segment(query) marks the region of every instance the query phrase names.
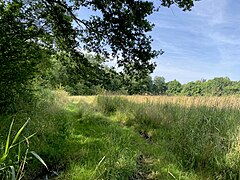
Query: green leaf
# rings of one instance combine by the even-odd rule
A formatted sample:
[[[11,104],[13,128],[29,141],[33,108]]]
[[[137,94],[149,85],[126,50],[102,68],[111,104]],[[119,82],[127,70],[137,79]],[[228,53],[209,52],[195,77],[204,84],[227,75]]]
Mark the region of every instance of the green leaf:
[[[33,133],[33,134],[27,137],[24,137],[26,138],[22,140],[17,143],[14,144],[9,147],[9,149],[10,149],[16,146],[17,145],[21,144],[22,142],[26,141],[35,135],[37,133]]]
[[[28,123],[29,122],[29,118],[25,123],[19,130],[15,136],[12,142],[11,146],[16,142],[19,136]]]
[[[48,170],[49,172],[49,170],[46,164],[42,158],[35,152],[34,151],[30,151],[30,153],[36,157],[46,168]]]
[[[19,142],[18,147],[18,154],[17,159],[18,157],[18,163],[20,163],[21,155],[21,144]]]
[[[13,166],[10,166],[11,170],[12,178],[12,180],[16,180],[15,169]]]
[[[6,158],[8,154],[5,154],[1,157],[0,162],[3,162]]]
[[[7,138],[5,149],[5,154],[4,152],[5,155],[8,154],[10,141],[11,132],[14,121],[14,119],[13,119],[10,126],[9,131]]]

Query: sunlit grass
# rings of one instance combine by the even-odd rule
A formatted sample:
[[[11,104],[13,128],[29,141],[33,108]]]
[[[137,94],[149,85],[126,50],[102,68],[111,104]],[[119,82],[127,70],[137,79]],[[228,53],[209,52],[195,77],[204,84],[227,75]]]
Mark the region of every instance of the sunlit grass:
[[[215,107],[224,108],[228,107],[233,108],[240,108],[240,102],[239,104],[240,98],[240,96],[233,96],[213,97],[205,97],[207,96],[201,97],[195,97],[177,96],[124,96],[122,97],[126,98],[131,101],[138,103],[146,103],[148,102],[162,104],[168,104],[166,103],[189,107],[194,106],[204,106]]]
[[[239,175],[239,160],[240,154],[238,150],[239,138],[238,139],[240,120],[240,113],[236,99],[228,98],[209,98],[215,102],[207,103],[207,99],[203,98],[192,99],[185,97],[166,97],[166,99],[161,99],[152,101],[148,99],[144,101],[136,103],[132,96],[124,99],[131,99],[128,103],[124,102],[123,106],[117,105],[118,108],[113,108],[117,118],[123,119],[123,124],[128,127],[132,127],[136,131],[151,144],[149,151],[154,148],[155,143],[159,145],[160,151],[154,151],[160,153],[167,152],[164,159],[166,160],[171,155],[173,158],[170,162],[180,167],[180,172],[193,171],[197,173],[199,179],[206,176],[210,178],[236,179]],[[121,100],[114,97],[97,97],[102,101],[98,101],[100,107],[107,107],[107,113],[111,103],[115,107]],[[153,165],[153,169],[159,169],[155,172],[162,174],[162,167],[166,167],[161,165],[157,167]],[[173,175],[178,178],[182,177],[170,172],[169,175]],[[234,101],[234,106],[225,103]],[[185,100],[186,104],[178,103]],[[157,156],[153,153],[151,156]]]
[[[26,115],[31,118],[28,131],[37,133],[32,139],[30,150],[36,151],[47,164],[51,172],[57,172],[56,179],[172,179],[238,179],[240,166],[240,128],[240,115],[238,97],[226,97],[212,98],[200,97],[196,98],[188,97],[142,96],[107,96],[71,97],[63,91],[44,92],[36,106],[32,110],[28,109],[25,113],[19,113],[16,117],[23,120],[15,123],[21,125]],[[52,177],[40,163],[33,159],[28,162],[29,167],[26,177],[42,178],[46,176]],[[2,122],[7,122],[8,117],[4,117]],[[7,128],[1,127],[1,132]]]
[[[189,107],[194,106],[205,106],[222,108],[226,108],[226,107],[239,109],[240,107],[240,96],[231,96],[213,97],[209,96],[209,97],[205,96],[201,97],[197,97],[177,96],[151,96],[135,95],[131,96],[123,95],[114,96],[112,95],[107,97],[118,97],[125,98],[130,101],[132,102],[139,103],[147,103],[168,104],[175,104],[177,105]],[[84,101],[89,103],[93,105],[96,101],[97,96],[71,96],[70,99],[71,101],[76,102]]]

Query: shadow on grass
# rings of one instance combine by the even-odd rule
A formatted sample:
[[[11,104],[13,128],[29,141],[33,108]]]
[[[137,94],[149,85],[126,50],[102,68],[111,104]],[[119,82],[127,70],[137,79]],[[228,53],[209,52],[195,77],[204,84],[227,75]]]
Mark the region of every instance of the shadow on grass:
[[[117,123],[111,121],[111,120],[99,113],[94,113],[90,113],[82,114],[80,118],[76,119],[73,122],[70,136],[67,139],[67,146],[65,149],[67,154],[65,156],[69,158],[69,167],[67,167],[67,171],[59,178],[66,179],[94,179],[98,178],[111,179],[129,179],[133,175],[136,170],[136,160],[139,152],[137,147],[141,141],[137,134],[125,128],[121,128]]]
[[[70,104],[65,108],[59,108],[52,111],[50,107],[40,112],[34,116],[33,131],[38,133],[33,139],[32,145],[34,150],[44,159],[50,168],[59,174],[55,179],[175,179],[204,179],[216,177],[223,178],[237,178],[239,155],[237,152],[238,144],[232,145],[232,143],[236,141],[239,124],[239,111],[202,107],[187,108],[169,104],[164,105],[148,103],[137,105],[139,104],[129,103],[125,100],[123,101],[116,98],[104,100],[103,98],[98,101],[97,107],[84,103],[74,104]],[[47,174],[46,170],[39,168],[39,163],[35,160],[31,160],[27,166],[33,170],[28,174],[27,179],[40,179]]]
[[[179,105],[167,103],[163,104],[153,103],[149,102],[138,104],[121,100],[120,98],[108,97],[98,97],[98,105],[103,108],[102,111],[107,115],[112,114],[124,119],[124,125],[133,128],[135,132],[139,132],[140,136],[147,140],[149,144],[144,146],[149,147],[148,152],[144,147],[141,151],[155,159],[159,158],[158,154],[162,154],[162,156],[169,164],[173,163],[173,169],[171,170],[177,173],[173,173],[167,170],[167,172],[171,177],[182,178],[181,171],[185,171],[189,172],[194,171],[200,176],[203,176],[202,180],[208,178],[223,179],[239,179],[239,164],[240,160],[239,147],[240,149],[239,141],[240,113],[239,109],[229,108],[228,106],[220,108],[219,107],[197,106],[187,107]],[[161,173],[165,172],[155,166],[153,168],[157,169]],[[130,114],[129,118],[122,115],[123,114]],[[157,164],[162,167],[167,167],[168,166]],[[199,177],[195,179],[201,179]]]

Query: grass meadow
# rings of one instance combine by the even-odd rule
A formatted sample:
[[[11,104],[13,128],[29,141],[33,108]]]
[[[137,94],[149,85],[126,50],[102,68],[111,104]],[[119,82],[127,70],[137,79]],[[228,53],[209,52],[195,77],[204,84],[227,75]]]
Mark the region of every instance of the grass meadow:
[[[52,179],[110,179],[128,179],[132,180],[139,179],[187,179],[191,180],[206,179],[240,179],[240,120],[239,97],[178,97],[156,96],[70,96],[64,91],[46,92],[40,96],[38,103],[13,116],[0,117],[3,125],[0,129],[1,138],[2,142],[6,137],[4,132],[7,132],[11,119],[15,118],[14,128],[17,130],[27,117],[31,120],[24,134],[30,134],[36,132],[38,133],[29,140],[30,148],[39,154],[48,166],[49,171],[35,159],[30,157],[26,166],[25,179],[42,179],[47,178]],[[12,150],[12,158],[16,151]]]

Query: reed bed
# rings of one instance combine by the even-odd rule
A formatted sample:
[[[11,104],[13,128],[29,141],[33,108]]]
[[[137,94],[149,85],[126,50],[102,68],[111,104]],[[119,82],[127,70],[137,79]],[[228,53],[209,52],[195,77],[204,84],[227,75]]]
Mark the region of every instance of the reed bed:
[[[51,169],[57,172],[62,172],[56,179],[140,179],[140,174],[142,179],[189,179],[193,180],[218,179],[240,179],[240,109],[239,96],[219,97],[147,96],[70,96],[65,91],[56,91],[51,93],[46,91],[31,116],[31,132],[37,132],[32,141],[33,148],[42,158]],[[40,174],[46,176],[45,169],[38,161],[27,162],[31,168],[26,177],[36,177]]]
[[[69,100],[75,103],[84,102],[91,104],[95,104],[94,103],[96,99],[96,96],[69,96]]]
[[[237,109],[240,108],[240,97],[238,96],[234,96],[214,97],[197,97],[177,96],[143,96],[138,95],[134,96],[120,96],[126,98],[130,101],[137,103],[148,103],[172,104],[179,105],[187,107],[198,106],[206,106],[210,107],[227,108],[225,107]]]
[[[240,107],[240,96],[233,96],[213,97],[205,97],[207,96],[201,97],[197,97],[177,96],[158,96],[138,95],[131,95],[133,96],[127,95],[117,95],[119,96],[112,95],[108,95],[108,97],[118,97],[125,98],[130,101],[136,103],[145,104],[143,103],[171,104],[178,105],[186,107],[199,106],[203,106],[221,108],[230,108],[239,109]],[[70,96],[69,99],[73,102],[77,103],[82,101],[86,102],[90,104],[94,104],[96,101],[96,97],[98,96]]]
[[[194,171],[201,174],[206,177],[196,179],[240,179],[240,164],[239,140],[240,124],[239,97],[181,97],[153,96],[98,96],[97,103],[104,113],[109,114],[117,114],[117,119],[128,127],[131,127],[138,131],[143,138],[150,139],[152,144],[157,144],[159,147],[155,151],[159,153],[165,148],[167,153],[163,159],[167,159],[172,153],[176,158],[179,165],[186,171]],[[163,173],[156,166],[157,171]],[[125,113],[126,117],[120,115]],[[181,176],[175,175],[181,179]],[[157,154],[152,155],[157,157]]]

